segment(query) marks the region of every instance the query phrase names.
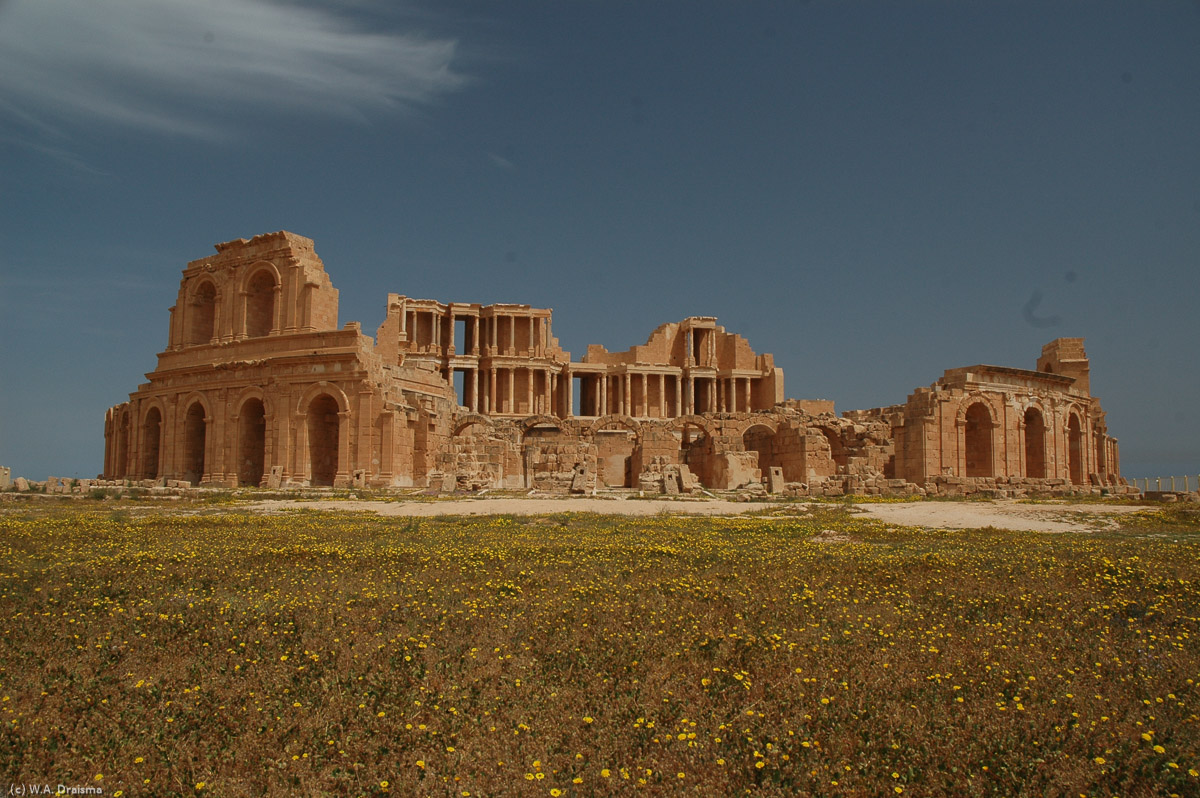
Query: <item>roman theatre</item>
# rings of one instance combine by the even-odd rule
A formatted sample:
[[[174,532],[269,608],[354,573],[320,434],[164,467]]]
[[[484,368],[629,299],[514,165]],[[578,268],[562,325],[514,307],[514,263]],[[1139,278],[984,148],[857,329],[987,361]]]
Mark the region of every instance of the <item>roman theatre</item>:
[[[311,240],[285,231],[218,244],[216,254],[187,264],[170,318],[167,345],[146,382],[105,415],[104,479],[150,485],[395,488],[422,487],[438,491],[506,489],[583,493],[622,488],[668,494],[736,490],[794,495],[987,493],[999,495],[1123,492],[1116,439],[1109,436],[1099,401],[1090,394],[1088,361],[1081,338],[1059,338],[1044,346],[1033,370],[982,365],[951,369],[931,386],[915,390],[903,404],[834,415],[832,401],[785,399],[784,376],[772,358],[703,315],[660,325],[641,346],[616,353],[594,344],[576,361],[553,337],[551,311],[518,304],[479,305],[387,295],[386,317],[373,339],[354,321],[338,327],[338,295]]]

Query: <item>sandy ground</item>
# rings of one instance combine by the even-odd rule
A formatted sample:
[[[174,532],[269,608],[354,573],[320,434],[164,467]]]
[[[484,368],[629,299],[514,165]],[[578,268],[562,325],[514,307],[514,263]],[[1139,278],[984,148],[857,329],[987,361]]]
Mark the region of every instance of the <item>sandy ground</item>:
[[[324,500],[267,500],[253,503],[249,509],[262,512],[302,510],[368,511],[387,516],[487,515],[494,514],[534,515],[568,512],[589,512],[638,516],[655,515],[661,512],[704,515],[734,515],[771,508],[782,514],[790,506],[773,503],[712,500],[654,500],[615,498],[572,497],[568,498],[489,498],[403,502]],[[937,528],[978,528],[990,526],[1003,529],[1054,532],[1086,532],[1112,525],[1111,516],[1147,509],[1125,505],[1048,503],[1044,504],[1022,504],[1009,499],[987,502],[924,502],[865,504],[855,505],[856,510],[886,523]],[[805,512],[806,504],[791,505],[799,513]]]
[[[566,497],[560,498],[490,498],[405,502],[301,500],[269,500],[253,503],[249,509],[267,512],[300,509],[355,511],[370,511],[386,516],[488,515],[496,514],[533,515],[572,512],[629,515],[633,516],[654,515],[663,512],[704,515],[734,515],[779,505],[756,502],[733,502],[721,500],[652,500],[615,498]]]
[[[886,504],[862,504],[857,507],[873,518],[900,525],[953,529],[992,527],[1003,529],[1052,532],[1084,532],[1115,525],[1110,516],[1149,509],[1145,507],[1122,505],[1050,503],[1046,504],[1025,504],[1012,500],[997,500],[989,502],[942,502],[938,501]]]

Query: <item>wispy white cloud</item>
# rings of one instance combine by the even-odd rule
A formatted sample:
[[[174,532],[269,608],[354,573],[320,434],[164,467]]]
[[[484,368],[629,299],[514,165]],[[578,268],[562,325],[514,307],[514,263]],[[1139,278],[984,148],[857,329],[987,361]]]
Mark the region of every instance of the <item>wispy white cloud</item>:
[[[126,128],[208,137],[232,133],[238,119],[282,112],[363,117],[376,112],[413,109],[461,86],[466,78],[455,69],[457,41],[414,33],[386,32],[357,27],[327,11],[263,0],[14,0],[4,5],[0,20],[0,96],[7,98],[0,115],[51,137],[81,125],[101,123]]]
[[[494,153],[488,153],[488,156],[492,164],[497,168],[508,171],[516,171],[516,167],[514,163],[508,159]]]

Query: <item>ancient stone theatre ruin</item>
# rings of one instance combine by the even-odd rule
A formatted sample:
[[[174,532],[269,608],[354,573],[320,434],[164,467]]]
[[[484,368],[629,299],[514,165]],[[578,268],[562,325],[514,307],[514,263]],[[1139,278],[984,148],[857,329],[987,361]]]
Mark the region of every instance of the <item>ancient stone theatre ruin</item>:
[[[310,239],[284,231],[218,244],[216,254],[187,264],[170,318],[167,346],[145,383],[105,415],[104,479],[151,483],[223,486],[402,488],[416,486],[439,490],[522,489],[575,492],[625,488],[667,493],[736,489],[805,495],[853,493],[1096,492],[1121,488],[1116,440],[1109,437],[1098,400],[1090,396],[1089,367],[1081,339],[1060,338],[1044,346],[1035,370],[981,366],[952,369],[930,387],[916,390],[903,405],[834,415],[832,402],[785,399],[783,375],[770,354],[757,354],[746,340],[702,315],[660,325],[642,345],[616,353],[594,344],[577,360],[561,348],[552,331],[550,310],[515,304],[480,305],[387,295],[386,317],[373,339],[354,322],[338,326],[338,295]]]

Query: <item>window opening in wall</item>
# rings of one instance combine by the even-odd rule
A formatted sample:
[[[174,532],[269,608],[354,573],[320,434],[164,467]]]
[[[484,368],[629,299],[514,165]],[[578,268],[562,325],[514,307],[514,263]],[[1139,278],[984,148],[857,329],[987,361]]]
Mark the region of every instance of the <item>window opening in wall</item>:
[[[214,285],[206,279],[196,290],[189,308],[190,312],[187,341],[188,345],[197,345],[208,344],[215,335],[215,318],[216,290]]]
[[[268,335],[273,328],[276,287],[274,276],[264,269],[253,275],[247,287],[246,306],[246,336],[251,337],[262,337]]]

